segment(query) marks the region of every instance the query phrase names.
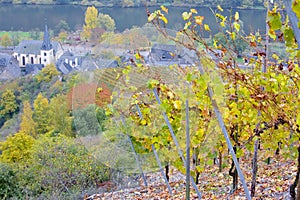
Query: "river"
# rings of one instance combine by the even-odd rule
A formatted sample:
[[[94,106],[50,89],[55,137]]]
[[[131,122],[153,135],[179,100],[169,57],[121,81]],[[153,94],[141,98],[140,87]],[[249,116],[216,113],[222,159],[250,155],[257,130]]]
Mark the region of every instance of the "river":
[[[64,5],[0,5],[0,31],[20,31],[43,30],[46,19],[49,29],[54,29],[57,24],[62,20],[65,20],[73,31],[83,26],[84,20],[84,15],[86,7],[82,6]],[[121,32],[127,28],[131,28],[133,26],[141,26],[148,22],[145,8],[118,8],[98,8],[99,12],[108,14],[115,20],[117,31]],[[245,10],[238,10],[241,19],[244,25],[244,29],[246,32],[258,30],[265,31],[265,19],[266,15],[265,10],[260,10],[249,9]],[[170,7],[168,16],[169,22],[168,28],[173,29],[180,26],[183,22],[181,15],[182,12],[190,10],[188,8]],[[209,8],[197,8],[198,14],[205,17],[205,23],[209,24],[214,32],[218,31],[218,27],[212,24],[216,24],[214,16]],[[150,8],[151,12],[156,8]]]

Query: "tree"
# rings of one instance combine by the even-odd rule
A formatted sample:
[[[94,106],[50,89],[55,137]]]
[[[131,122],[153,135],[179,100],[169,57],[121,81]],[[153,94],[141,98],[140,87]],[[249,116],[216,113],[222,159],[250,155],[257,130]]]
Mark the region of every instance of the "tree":
[[[95,29],[99,28],[102,29],[106,31],[114,31],[116,27],[115,26],[115,22],[109,15],[100,13],[101,14],[99,14],[97,9],[93,6],[92,7],[88,7],[85,14],[85,25],[83,26],[83,30],[80,36],[86,40],[88,40],[91,38],[92,34],[96,34],[100,32],[99,31]]]
[[[40,92],[37,97],[34,101],[34,109],[33,118],[36,124],[35,129],[37,134],[44,134],[49,132],[53,129],[51,125],[51,119],[48,117],[51,116],[51,111],[50,111],[48,99],[44,97]]]
[[[35,138],[36,137],[35,124],[35,123],[32,117],[33,113],[32,108],[31,110],[31,106],[28,100],[23,103],[23,115],[22,113],[20,128],[19,132],[29,135]]]
[[[106,119],[102,117],[101,110],[96,105],[92,104],[91,104],[87,106],[87,107],[79,109],[73,112],[74,119],[73,124],[74,122],[74,127],[76,131],[78,136],[96,135],[100,133],[104,127],[102,123],[103,119],[104,121]],[[101,112],[98,115],[97,112]]]
[[[93,29],[97,27],[98,25],[98,11],[93,5],[92,7],[88,7],[85,14],[85,27],[88,29]]]
[[[61,32],[69,32],[70,30],[70,28],[68,24],[65,20],[60,20],[58,24],[56,25],[54,30],[54,34],[57,35]]]
[[[11,46],[12,45],[12,41],[8,33],[5,33],[1,38],[1,45],[6,48],[8,47],[6,46]]]
[[[13,32],[11,35],[12,45],[16,46],[20,43],[21,37],[20,33],[18,32]]]
[[[14,170],[10,164],[0,162],[0,189],[1,187],[0,194],[0,198],[3,199],[9,199],[14,197],[21,198],[21,193],[20,188],[18,184],[18,181],[15,170]]]
[[[51,81],[53,77],[58,76],[60,74],[58,70],[57,70],[55,65],[51,63],[51,64],[46,65],[37,75],[36,77],[38,81],[38,82],[42,82],[42,81],[46,82],[50,82]]]
[[[42,38],[42,33],[39,28],[34,28],[36,29],[31,30],[29,33],[31,39],[36,40],[41,40]]]
[[[7,118],[10,117],[17,111],[18,107],[17,103],[16,98],[12,90],[7,90],[3,93],[2,93],[0,101],[0,117],[1,115]]]
[[[86,40],[87,40],[91,37],[92,31],[93,29],[97,27],[99,23],[98,20],[98,11],[93,5],[92,7],[88,7],[85,14],[85,25],[83,27],[83,32],[81,33],[81,37],[82,37]]]
[[[107,31],[111,31],[111,32],[115,30],[116,29],[115,24],[114,18],[113,20],[108,14],[104,14],[100,13],[98,17],[98,19],[99,27],[102,28]]]
[[[84,27],[83,26],[83,30],[80,34],[81,39],[86,40],[84,41],[88,41],[92,35],[92,30],[88,29]]]
[[[67,102],[65,100],[65,96],[61,95],[60,95],[51,99],[50,106],[49,104],[51,111],[51,116],[49,116],[51,119],[51,125],[52,123],[54,133],[59,133],[63,134],[67,136],[73,136],[72,127],[72,118],[70,117],[69,110],[67,106]]]
[[[2,153],[0,156],[0,160],[1,162],[14,163],[24,162],[29,159],[31,154],[30,152],[31,148],[35,141],[33,137],[24,133],[19,132],[14,135],[12,135],[8,136],[6,140],[4,142],[0,142],[0,150]]]
[[[134,4],[133,0],[122,0],[122,6],[125,7],[130,7],[134,6]]]
[[[60,42],[64,43],[66,40],[68,36],[67,32],[65,31],[61,31],[58,36]]]

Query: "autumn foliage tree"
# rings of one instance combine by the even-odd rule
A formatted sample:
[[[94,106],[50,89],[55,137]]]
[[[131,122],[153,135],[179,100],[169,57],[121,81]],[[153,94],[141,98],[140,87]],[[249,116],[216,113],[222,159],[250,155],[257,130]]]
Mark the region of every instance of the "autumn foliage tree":
[[[83,27],[83,32],[81,34],[82,37],[87,40],[88,39],[90,38],[92,34],[92,30],[97,27],[98,21],[98,11],[93,5],[92,7],[88,7],[85,14],[85,25]]]
[[[66,97],[63,95],[59,95],[51,99],[51,101],[49,105],[50,113],[51,122],[50,123],[53,128],[54,133],[57,134],[63,134],[67,136],[72,137],[73,136],[72,125],[72,119],[70,115],[70,112],[68,108],[67,103],[65,99]]]
[[[59,41],[63,43],[67,40],[68,34],[66,31],[61,31],[58,36]]]
[[[14,135],[10,135],[4,142],[0,142],[0,149],[2,153],[0,156],[0,160],[1,162],[12,163],[17,163],[24,162],[30,158],[31,154],[30,152],[31,148],[35,141],[33,137],[25,133],[19,132]]]
[[[49,106],[49,102],[47,98],[45,97],[40,93],[39,93],[37,97],[34,101],[34,109],[33,118],[35,122],[35,130],[37,134],[43,134],[47,133],[52,130],[51,121],[52,120],[48,117],[51,116],[51,111]]]
[[[114,18],[113,20],[108,14],[99,13],[98,18],[99,27],[102,28],[107,31],[112,32],[116,29],[115,24]]]
[[[20,128],[19,132],[29,135],[33,137],[36,137],[35,124],[35,123],[32,117],[33,117],[33,112],[31,108],[30,102],[29,101],[25,101],[23,104],[23,111],[21,119]]]
[[[12,45],[12,41],[9,35],[7,34],[9,33],[5,33],[1,38],[1,45],[6,48],[7,46],[11,46]]]
[[[2,93],[0,101],[0,116],[5,117],[3,118],[8,118],[12,117],[13,114],[17,111],[18,107],[16,96],[15,96],[13,91],[11,90],[6,90]]]
[[[115,29],[115,22],[109,15],[100,13],[98,11],[93,5],[92,7],[88,7],[85,14],[85,25],[84,23],[82,34],[81,32],[81,37],[85,39],[85,40],[89,40],[92,36],[94,34],[96,34],[100,32],[96,29],[98,28],[102,29],[106,31],[114,31]]]
[[[51,63],[51,64],[46,65],[36,76],[37,81],[40,82],[44,81],[45,82],[49,82],[53,79],[52,78],[57,76],[61,73],[57,70],[56,65]]]

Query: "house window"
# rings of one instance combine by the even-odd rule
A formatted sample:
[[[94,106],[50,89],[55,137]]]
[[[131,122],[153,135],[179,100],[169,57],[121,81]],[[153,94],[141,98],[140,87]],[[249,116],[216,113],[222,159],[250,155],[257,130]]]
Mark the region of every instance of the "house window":
[[[47,56],[47,54],[48,53],[44,52],[44,56]]]
[[[34,60],[32,56],[31,59],[31,64],[34,64]]]
[[[25,65],[25,56],[22,56],[22,65]]]
[[[46,59],[44,59],[44,62],[46,62]]]

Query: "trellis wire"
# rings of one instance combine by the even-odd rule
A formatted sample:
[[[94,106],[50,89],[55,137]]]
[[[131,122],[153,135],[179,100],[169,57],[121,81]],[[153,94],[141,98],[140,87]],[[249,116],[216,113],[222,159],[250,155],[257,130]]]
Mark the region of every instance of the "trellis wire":
[[[176,146],[178,150],[178,152],[183,163],[184,163],[184,167],[186,167],[186,161],[182,152],[180,148],[179,144],[175,135],[173,131],[173,129],[167,116],[165,112],[162,112],[164,119],[169,129],[169,131]],[[191,182],[196,192],[199,199],[201,199],[202,196],[198,189],[196,184],[193,178],[191,176]],[[156,87],[155,89],[154,87],[153,91],[157,101],[160,106],[162,104],[158,95]]]
[[[162,175],[166,184],[170,195],[172,195],[172,190],[167,179],[166,174],[165,174],[163,169],[162,166],[161,162],[159,158],[156,150],[153,144],[152,143],[151,147],[154,153],[155,157],[160,169]],[[137,103],[136,106],[136,107],[139,115],[142,120],[143,118],[143,116],[141,111]]]

